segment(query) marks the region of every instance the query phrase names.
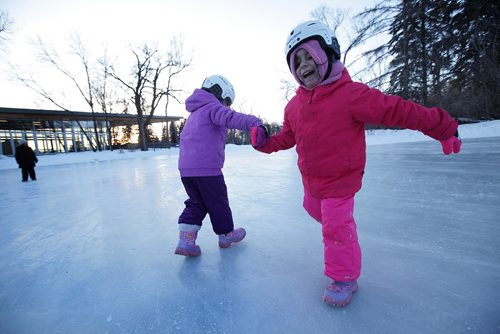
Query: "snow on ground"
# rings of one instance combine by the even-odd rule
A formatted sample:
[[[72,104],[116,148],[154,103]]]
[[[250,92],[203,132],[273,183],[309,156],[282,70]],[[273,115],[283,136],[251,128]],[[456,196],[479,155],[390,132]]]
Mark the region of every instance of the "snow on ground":
[[[170,154],[177,154],[176,148],[168,150],[150,150],[146,152],[123,150],[96,152],[83,152],[64,154],[49,154],[39,157],[39,162],[38,166],[46,166],[70,163],[89,162],[135,158],[138,156],[145,158],[151,156]],[[417,131],[407,130],[372,130],[366,132],[366,139],[367,145],[372,145],[396,143],[428,141],[434,140]],[[459,128],[461,139],[492,137],[496,137],[500,136],[500,120],[493,121],[462,125]],[[0,170],[4,169],[17,168],[17,165],[12,157],[0,155]],[[230,149],[232,145],[227,146]]]
[[[335,309],[321,302],[322,293],[329,280],[323,274],[321,228],[301,208],[302,189],[294,149],[266,156],[246,146],[228,145],[224,171],[236,225],[245,227],[249,233],[244,241],[227,249],[219,249],[207,218],[198,238],[203,254],[197,258],[187,258],[173,254],[177,241],[177,220],[186,197],[177,172],[177,149],[151,151],[78,153],[41,156],[37,168],[38,182],[20,183],[20,171],[10,156],[0,160],[0,333],[390,333],[500,333],[499,283],[500,277],[500,121],[461,126],[462,153],[444,157],[437,141],[417,139],[418,133],[405,131],[379,131],[368,134],[367,163],[363,189],[356,195],[355,215],[363,257],[363,270],[359,280],[360,290],[347,308]]]

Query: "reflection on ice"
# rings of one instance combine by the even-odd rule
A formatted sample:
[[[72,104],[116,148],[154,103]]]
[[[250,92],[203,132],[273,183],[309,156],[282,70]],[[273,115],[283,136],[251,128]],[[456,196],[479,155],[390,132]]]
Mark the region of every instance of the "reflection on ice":
[[[321,302],[322,291],[329,281],[323,275],[321,229],[301,208],[302,188],[293,150],[270,156],[260,154],[247,147],[228,146],[225,173],[236,226],[244,226],[249,234],[244,241],[228,249],[220,249],[209,223],[200,232],[198,240],[203,253],[199,258],[187,258],[173,254],[177,241],[177,218],[183,207],[185,195],[177,173],[177,151],[173,149],[154,153],[128,152],[128,158],[90,163],[40,165],[37,169],[39,181],[22,184],[16,168],[0,169],[0,333],[7,333],[319,333],[456,333],[460,332],[491,333],[500,329],[497,283],[500,279],[500,227],[497,223],[500,212],[500,142],[498,138],[465,139],[462,154],[445,158],[433,141],[369,146],[364,188],[356,197],[356,215],[363,254],[363,267],[359,292],[346,309],[335,309]]]

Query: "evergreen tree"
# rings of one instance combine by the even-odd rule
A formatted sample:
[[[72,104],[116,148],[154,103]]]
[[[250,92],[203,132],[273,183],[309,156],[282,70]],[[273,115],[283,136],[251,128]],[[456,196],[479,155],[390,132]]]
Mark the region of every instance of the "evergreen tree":
[[[456,36],[455,55],[456,59],[453,70],[454,76],[450,83],[450,87],[457,97],[462,96],[461,103],[456,106],[462,108],[461,113],[467,116],[485,119],[500,118],[500,96],[499,92],[500,84],[500,5],[499,1],[477,0],[465,0],[460,2],[460,11],[454,18],[452,25]],[[477,112],[471,115],[472,110]]]
[[[477,119],[500,119],[500,3],[486,0],[383,0],[372,8],[366,10],[356,18],[366,20],[366,29],[372,29],[374,37],[381,31],[387,31],[390,37],[389,45],[380,45],[365,53],[369,57],[373,56],[372,67],[389,57],[390,61],[388,69],[374,80],[384,82],[383,78],[389,77],[387,91],[429,106],[437,105],[447,109],[453,116]]]
[[[177,127],[175,122],[170,122],[170,143],[175,145],[179,143],[179,140],[178,135],[179,131]]]

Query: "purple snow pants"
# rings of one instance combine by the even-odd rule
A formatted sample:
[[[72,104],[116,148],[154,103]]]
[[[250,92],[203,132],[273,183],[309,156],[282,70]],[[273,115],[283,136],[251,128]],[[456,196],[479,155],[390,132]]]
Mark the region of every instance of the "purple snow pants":
[[[180,177],[189,198],[185,202],[185,208],[179,218],[178,224],[188,224],[201,226],[203,220],[207,214],[209,215],[213,230],[217,235],[230,233],[234,228],[232,213],[229,204],[227,189],[223,175],[217,176],[191,177]]]

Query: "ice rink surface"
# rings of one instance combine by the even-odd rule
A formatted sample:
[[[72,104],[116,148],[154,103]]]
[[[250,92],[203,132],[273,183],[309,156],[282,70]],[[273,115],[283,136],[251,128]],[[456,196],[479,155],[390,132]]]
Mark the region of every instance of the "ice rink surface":
[[[302,208],[302,187],[294,150],[268,155],[261,154],[248,147],[227,147],[224,172],[236,226],[246,227],[248,235],[244,241],[227,249],[220,249],[207,217],[197,239],[203,254],[196,259],[173,254],[178,237],[177,220],[186,197],[178,175],[176,149],[163,154],[141,156],[140,152],[127,159],[58,164],[37,167],[38,182],[20,183],[20,169],[0,169],[0,333],[370,333],[500,333],[499,281],[500,274],[500,137],[465,139],[460,155],[444,156],[435,141],[367,146],[368,159],[363,189],[356,196],[355,216],[363,255],[363,268],[358,291],[349,307],[337,309],[322,303],[322,293],[329,280],[323,273],[323,249],[320,225],[312,220]]]

